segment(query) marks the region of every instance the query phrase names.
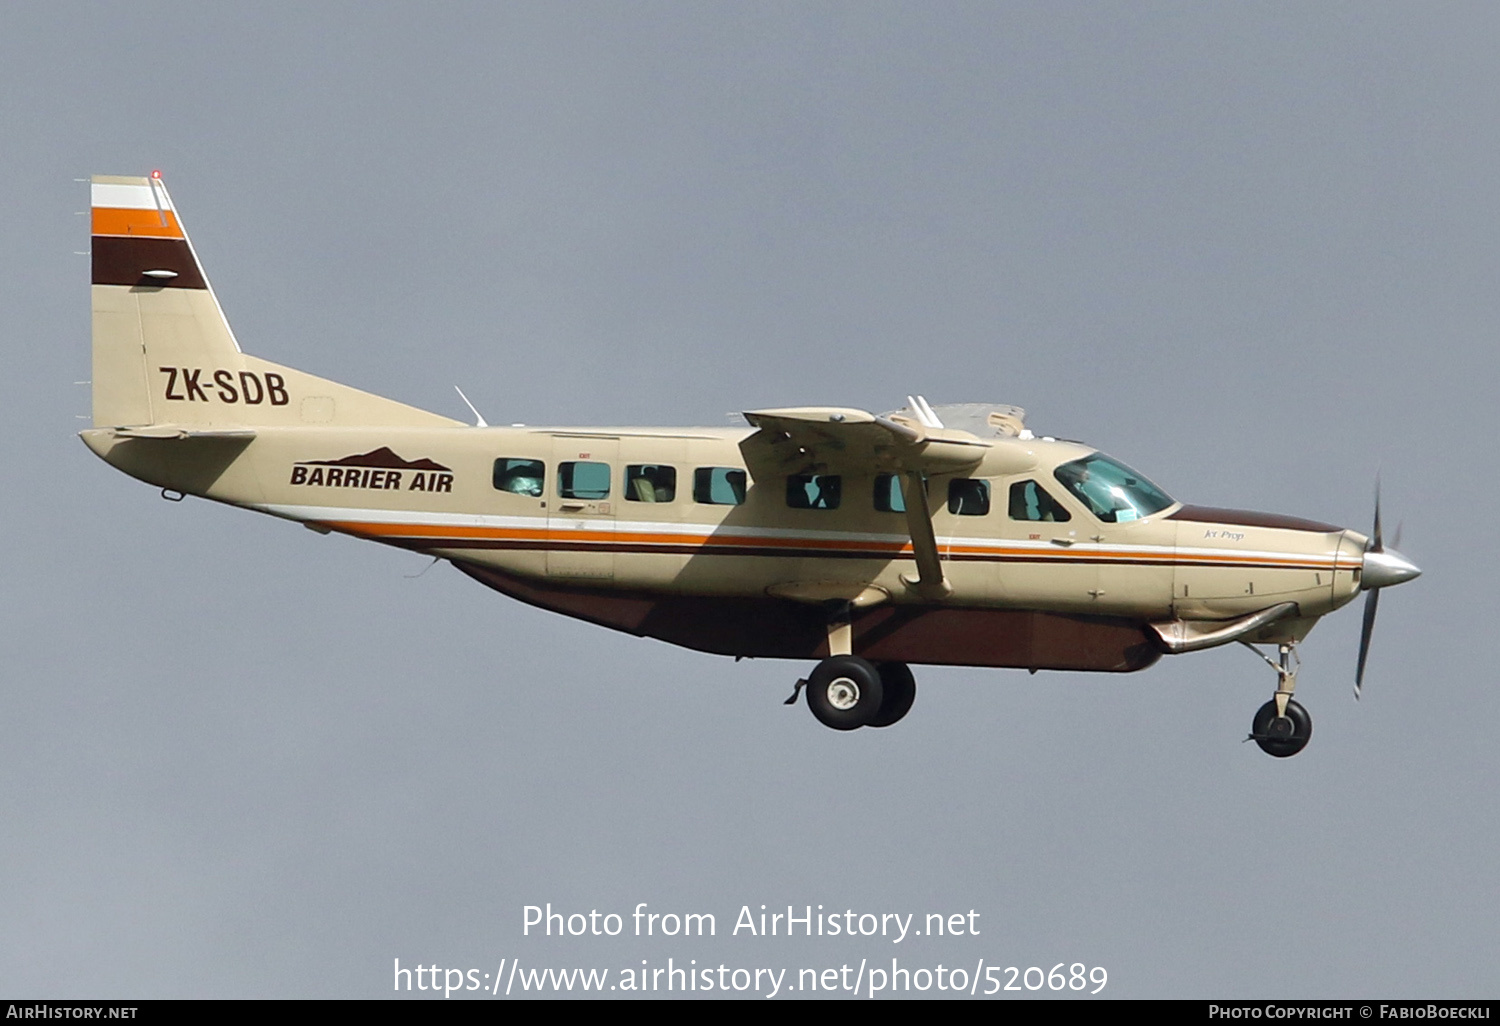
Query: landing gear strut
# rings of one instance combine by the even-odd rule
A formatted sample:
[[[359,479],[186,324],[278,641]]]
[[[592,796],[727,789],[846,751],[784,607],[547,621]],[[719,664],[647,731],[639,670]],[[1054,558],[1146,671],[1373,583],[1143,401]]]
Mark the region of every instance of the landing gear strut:
[[[1278,687],[1272,700],[1264,704],[1256,713],[1248,739],[1253,739],[1263,751],[1274,757],[1283,758],[1295,755],[1304,749],[1311,737],[1312,725],[1311,717],[1303,707],[1292,698],[1300,662],[1293,643],[1283,643],[1278,646],[1278,660],[1274,661],[1248,642],[1241,642],[1275,669],[1278,675]]]

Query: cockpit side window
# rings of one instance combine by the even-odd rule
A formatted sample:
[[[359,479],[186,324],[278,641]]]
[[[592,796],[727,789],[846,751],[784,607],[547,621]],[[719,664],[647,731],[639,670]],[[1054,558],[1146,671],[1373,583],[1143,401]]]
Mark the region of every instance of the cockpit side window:
[[[1136,520],[1160,511],[1172,505],[1174,501],[1149,480],[1128,467],[1099,452],[1064,464],[1054,470],[1054,476],[1100,520],[1109,523],[1121,523]]]
[[[1069,512],[1050,495],[1034,479],[1012,484],[1009,493],[1009,516],[1011,520],[1037,522],[1068,522],[1071,518]]]

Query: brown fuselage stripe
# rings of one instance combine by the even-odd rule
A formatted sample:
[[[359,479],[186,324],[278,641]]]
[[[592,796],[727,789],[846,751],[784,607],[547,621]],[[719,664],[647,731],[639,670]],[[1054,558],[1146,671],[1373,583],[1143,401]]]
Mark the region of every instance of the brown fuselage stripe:
[[[94,236],[92,240],[92,283],[98,285],[119,285],[161,288],[205,289],[206,284],[185,239],[136,236]],[[175,271],[177,276],[166,280],[145,276],[147,270]]]

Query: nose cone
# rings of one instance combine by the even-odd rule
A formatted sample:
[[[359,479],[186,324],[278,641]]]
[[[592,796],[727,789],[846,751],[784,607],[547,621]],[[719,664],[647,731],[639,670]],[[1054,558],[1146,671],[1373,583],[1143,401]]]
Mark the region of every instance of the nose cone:
[[[1361,587],[1365,590],[1378,589],[1406,582],[1420,576],[1421,572],[1418,567],[1392,548],[1381,551],[1368,551],[1364,553]]]

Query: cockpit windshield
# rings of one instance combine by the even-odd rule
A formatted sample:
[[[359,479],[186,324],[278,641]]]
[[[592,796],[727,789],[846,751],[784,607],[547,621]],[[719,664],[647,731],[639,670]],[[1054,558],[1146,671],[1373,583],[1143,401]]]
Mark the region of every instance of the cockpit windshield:
[[[1109,523],[1121,523],[1145,517],[1169,507],[1175,501],[1137,472],[1101,453],[1097,453],[1059,466],[1054,473],[1056,478],[1100,520]]]

